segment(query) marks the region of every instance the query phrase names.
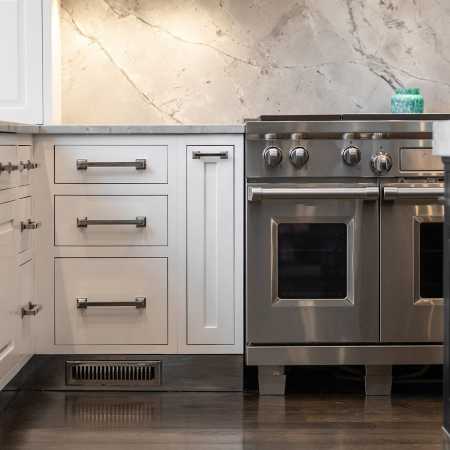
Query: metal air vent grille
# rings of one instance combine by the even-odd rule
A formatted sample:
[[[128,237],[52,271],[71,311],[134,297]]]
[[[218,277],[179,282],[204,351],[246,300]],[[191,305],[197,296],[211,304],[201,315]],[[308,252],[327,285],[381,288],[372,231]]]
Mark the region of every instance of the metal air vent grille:
[[[161,361],[138,361],[128,360],[126,361],[66,361],[66,384],[73,386],[151,386],[160,385],[161,381]]]

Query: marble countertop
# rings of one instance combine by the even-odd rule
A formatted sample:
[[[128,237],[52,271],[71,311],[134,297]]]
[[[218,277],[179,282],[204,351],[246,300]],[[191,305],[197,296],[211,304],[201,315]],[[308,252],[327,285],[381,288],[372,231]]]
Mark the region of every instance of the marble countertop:
[[[87,134],[128,134],[126,135],[139,134],[242,134],[245,130],[244,124],[229,124],[219,125],[215,124],[171,125],[75,125],[52,125],[38,126],[17,124],[5,122],[0,122],[0,133],[58,134],[86,135]]]

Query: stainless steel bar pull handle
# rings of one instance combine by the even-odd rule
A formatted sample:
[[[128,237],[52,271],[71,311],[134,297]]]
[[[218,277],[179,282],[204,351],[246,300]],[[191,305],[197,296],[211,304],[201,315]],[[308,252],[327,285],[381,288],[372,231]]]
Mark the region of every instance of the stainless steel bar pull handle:
[[[383,190],[383,198],[386,200],[393,200],[402,198],[421,199],[438,199],[444,195],[444,187],[401,187],[385,186]]]
[[[91,168],[98,167],[132,167],[138,170],[147,170],[147,159],[136,159],[135,161],[123,162],[118,161],[114,162],[91,162],[86,159],[78,159],[76,162],[76,166],[77,170],[87,170],[90,166]]]
[[[36,169],[38,166],[38,164],[29,160],[25,161],[27,162],[21,161],[20,161],[19,165],[19,169],[21,172],[25,170],[29,170]]]
[[[134,307],[137,309],[145,309],[147,305],[147,301],[146,297],[137,297],[133,300],[129,301],[91,301],[85,297],[78,297],[76,300],[77,309],[86,309],[89,307]]]
[[[26,316],[34,316],[38,314],[42,309],[42,305],[34,304],[30,301],[26,306],[21,308],[21,317],[23,318]]]
[[[311,199],[315,198],[332,199],[356,199],[375,200],[379,198],[379,187],[372,187],[316,187],[312,188],[306,187],[274,188],[248,187],[248,202],[260,201],[266,199]]]
[[[216,152],[207,152],[193,151],[192,154],[192,159],[200,159],[204,157],[216,157],[222,159],[228,159],[228,151]]]
[[[30,219],[26,220],[28,221],[21,221],[20,224],[20,228],[21,232],[25,231],[26,230],[35,230],[41,227],[42,226],[42,222],[38,221],[33,221]]]
[[[16,171],[20,168],[19,167],[18,165],[15,165],[10,162],[6,163],[8,164],[4,164],[0,163],[0,175],[2,172],[6,172],[9,174],[14,171]]]
[[[77,228],[86,228],[91,225],[134,225],[138,228],[145,228],[147,225],[147,220],[146,216],[139,216],[132,220],[92,220],[87,217],[81,218],[77,217]]]

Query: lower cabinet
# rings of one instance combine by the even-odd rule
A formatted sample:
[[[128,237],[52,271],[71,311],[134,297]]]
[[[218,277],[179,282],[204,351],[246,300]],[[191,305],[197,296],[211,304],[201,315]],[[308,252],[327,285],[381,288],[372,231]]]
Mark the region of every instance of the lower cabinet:
[[[33,196],[38,209],[38,217],[43,223],[39,238],[32,241],[36,251],[37,297],[45,303],[37,352],[42,354],[155,355],[175,354],[196,355],[243,355],[243,183],[243,135],[119,135],[41,135],[35,140],[39,167],[33,182],[36,186]],[[136,160],[146,159],[145,169],[135,165]],[[152,172],[162,175],[152,179]],[[80,169],[79,157],[85,165]],[[27,248],[24,235],[22,247]]]
[[[55,266],[55,345],[167,345],[167,258],[56,258]]]

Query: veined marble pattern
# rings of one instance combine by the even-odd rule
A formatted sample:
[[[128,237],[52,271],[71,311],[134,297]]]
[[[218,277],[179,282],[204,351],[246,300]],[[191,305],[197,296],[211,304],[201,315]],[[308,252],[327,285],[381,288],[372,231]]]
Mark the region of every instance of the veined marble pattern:
[[[446,112],[450,110],[450,1],[446,0],[62,0],[63,122],[73,123],[234,123],[263,114],[282,114],[389,112],[390,97],[396,87],[420,87],[425,96],[425,112]]]

